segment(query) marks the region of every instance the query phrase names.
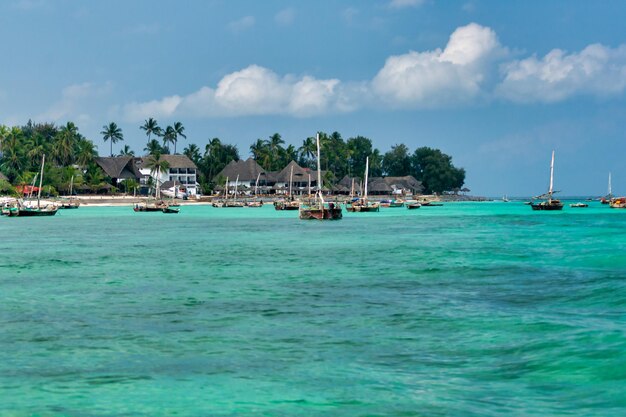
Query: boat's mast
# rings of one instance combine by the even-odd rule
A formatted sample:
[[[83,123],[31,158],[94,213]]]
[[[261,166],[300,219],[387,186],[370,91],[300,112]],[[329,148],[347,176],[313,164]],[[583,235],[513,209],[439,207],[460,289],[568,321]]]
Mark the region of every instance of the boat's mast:
[[[609,173],[608,182],[608,195],[611,196],[612,194],[611,176],[611,175],[610,171]]]
[[[352,178],[352,182],[351,186],[350,197],[353,198],[354,196],[354,178]]]
[[[364,194],[364,201],[367,200],[367,196],[368,192],[367,191],[368,177],[369,159],[369,157],[366,157],[365,179]]]
[[[292,195],[292,185],[293,169],[293,165],[291,166],[290,175],[289,192],[289,197],[293,196]]]
[[[157,178],[156,183],[157,181],[156,188],[156,198],[157,200],[160,199],[160,175],[161,177],[160,170],[160,165],[157,169]]]
[[[71,177],[70,186],[70,190],[69,195],[71,199],[73,187],[73,182],[74,176]]]
[[[548,195],[549,197],[549,202],[552,198],[553,190],[553,183],[554,163],[554,151],[553,149],[552,154],[550,170],[550,183]]]
[[[257,196],[258,184],[260,177],[261,173],[259,171],[255,184],[255,197]]]
[[[232,201],[236,201],[237,197],[238,183],[238,179],[239,175],[237,175],[235,185],[234,196],[234,200]]]
[[[308,177],[308,193],[310,199],[311,193],[311,176],[309,172]]]
[[[39,187],[37,199],[37,204],[39,210],[40,208],[40,200],[42,184],[43,174],[45,159],[45,154],[43,154],[42,157],[42,161],[40,174],[39,183]]]
[[[317,156],[317,179],[318,183],[317,185],[319,197],[322,204],[324,203],[324,202],[322,194],[321,171],[320,152],[320,146],[319,133],[316,134]]]

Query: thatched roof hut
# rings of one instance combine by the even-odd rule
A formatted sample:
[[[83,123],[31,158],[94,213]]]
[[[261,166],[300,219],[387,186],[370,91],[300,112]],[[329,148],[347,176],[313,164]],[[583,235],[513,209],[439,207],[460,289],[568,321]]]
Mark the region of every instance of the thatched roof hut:
[[[106,175],[113,179],[137,179],[141,176],[134,162],[134,158],[131,156],[119,156],[115,157],[99,157],[95,158],[95,162],[101,167]]]
[[[259,182],[262,183],[267,183],[267,173],[253,158],[249,158],[243,162],[243,160],[233,161],[229,162],[215,177],[227,177],[234,180],[239,175],[239,181],[255,183],[260,173]]]
[[[308,183],[311,172],[307,169],[300,166],[294,161],[292,160],[289,164],[278,173],[275,178],[275,182],[284,183],[289,183],[292,169],[293,167],[293,178],[292,180],[294,184],[303,184]]]
[[[375,177],[370,179],[368,186],[368,192],[381,193],[385,189],[389,191],[388,194],[395,192],[393,191],[414,194],[421,194],[423,190],[423,187],[420,181],[409,175],[410,176],[392,177]],[[379,183],[384,182],[387,186],[386,188]],[[376,183],[376,191],[372,186]]]

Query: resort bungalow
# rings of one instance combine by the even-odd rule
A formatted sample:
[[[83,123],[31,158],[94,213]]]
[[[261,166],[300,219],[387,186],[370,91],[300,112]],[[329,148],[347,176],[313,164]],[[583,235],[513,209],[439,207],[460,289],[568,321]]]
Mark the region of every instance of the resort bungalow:
[[[282,193],[287,194],[289,191],[291,181],[292,194],[299,194],[308,193],[309,182],[313,189],[317,183],[317,175],[309,169],[299,166],[293,159],[286,167],[276,174],[273,186],[277,193]]]
[[[152,169],[145,167],[151,157],[150,155],[139,158],[135,158],[135,163],[139,172],[139,178],[141,186],[148,186],[152,177],[152,182],[158,181],[161,185],[167,181],[175,182],[180,185],[189,196],[194,196],[198,195],[199,184],[197,182],[197,166],[185,155],[172,155],[166,154],[161,156],[169,165],[167,172],[161,172],[159,177],[156,172],[151,172]]]
[[[422,183],[412,176],[408,175],[409,176],[393,177],[378,177],[370,178],[368,185],[368,194],[373,195],[419,195],[422,193],[423,189]]]
[[[110,177],[114,184],[119,187],[119,183],[127,179],[139,179],[140,174],[134,162],[135,158],[131,156],[118,156],[114,157],[98,157],[94,159],[96,163],[104,172],[106,176]]]
[[[253,158],[249,158],[246,160],[230,161],[216,176],[216,178],[221,177],[225,179],[228,178],[228,187],[234,187],[238,177],[238,184],[243,188],[253,189],[259,177],[259,186],[264,187],[268,185],[268,174]]]

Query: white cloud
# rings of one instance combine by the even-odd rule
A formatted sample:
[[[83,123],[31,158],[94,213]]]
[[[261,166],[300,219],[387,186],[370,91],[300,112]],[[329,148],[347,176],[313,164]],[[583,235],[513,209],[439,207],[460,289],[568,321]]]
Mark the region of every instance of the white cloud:
[[[127,121],[141,121],[149,117],[225,117],[255,115],[285,115],[301,117],[340,112],[351,112],[365,107],[426,108],[467,105],[477,101],[498,98],[515,102],[554,102],[582,94],[601,96],[620,94],[626,90],[626,44],[614,49],[599,45],[591,45],[580,52],[569,54],[559,50],[554,50],[541,59],[534,56],[520,60],[505,62],[509,57],[508,49],[500,44],[494,31],[487,27],[472,23],[458,28],[453,32],[444,48],[403,54],[389,57],[372,80],[317,79],[311,76],[279,75],[270,69],[255,65],[227,74],[214,86],[204,86],[187,95],[175,95],[145,102],[134,102],[119,107]],[[67,108],[62,105],[56,110],[62,112]],[[68,89],[67,96],[73,96]]]
[[[236,32],[241,32],[251,28],[255,25],[255,18],[252,16],[246,16],[239,19],[237,20],[229,23],[229,27],[231,31]]]
[[[489,73],[489,64],[493,58],[502,54],[504,50],[499,44],[495,32],[488,28],[473,23],[459,28],[451,36],[445,49],[423,52],[413,52],[388,58],[384,66],[372,81],[372,89],[389,104],[396,106],[419,106],[430,107],[465,100],[476,96],[481,90],[481,84]]]
[[[338,98],[337,89],[340,83],[337,79],[321,80],[308,76],[299,78],[289,75],[281,77],[269,69],[255,65],[252,65],[244,69],[228,74],[221,79],[215,89],[205,86],[186,96],[173,96],[142,103],[131,103],[123,107],[124,118],[129,121],[139,121],[149,117],[169,117],[175,115],[190,115],[198,117],[257,115],[284,114],[299,117],[321,114],[333,109],[340,111],[344,107],[335,102]]]
[[[560,101],[579,94],[586,94],[604,96],[622,93],[626,87],[626,44],[614,49],[598,44],[594,44],[587,47],[578,53],[567,54],[562,50],[554,49],[540,59],[535,56],[505,64],[503,68],[503,80],[496,89],[497,95],[510,100],[520,102],[551,102]]]
[[[279,24],[286,26],[290,25],[294,22],[296,14],[295,9],[293,8],[287,8],[278,12],[275,16],[275,21]]]
[[[392,1],[388,4],[392,8],[397,8],[395,9],[410,7],[418,7],[422,5],[425,1],[423,0],[390,0]]]

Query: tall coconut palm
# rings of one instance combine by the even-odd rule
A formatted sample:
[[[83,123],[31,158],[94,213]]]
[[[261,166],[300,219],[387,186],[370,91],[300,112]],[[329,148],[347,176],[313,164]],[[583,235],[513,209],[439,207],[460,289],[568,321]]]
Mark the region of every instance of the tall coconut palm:
[[[54,139],[54,146],[53,153],[58,163],[62,166],[66,166],[70,164],[73,156],[75,145],[79,137],[78,128],[73,122],[67,122],[67,124],[60,129]]]
[[[173,125],[174,137],[174,142],[173,140],[174,146],[174,154],[176,154],[176,147],[177,141],[179,136],[186,139],[186,135],[183,133],[185,129],[182,123],[180,122],[175,122],[174,127]]]
[[[133,150],[131,149],[129,145],[124,145],[123,149],[120,151],[119,156],[134,156],[135,154]]]
[[[183,151],[184,156],[185,155],[197,165],[198,165],[201,158],[200,150],[198,146],[192,143],[193,144],[188,145]]]
[[[162,133],[161,138],[162,136],[163,145],[164,149],[169,153],[169,148],[168,143],[170,143],[175,144],[176,138],[176,133],[173,127],[168,125]]]
[[[299,157],[301,165],[306,165],[312,168],[312,161],[316,154],[316,137],[307,137],[303,142],[302,146],[298,148]]]
[[[146,145],[146,146],[143,150],[149,154],[152,155],[158,153],[164,153],[164,149],[161,145],[158,140],[154,139],[151,139]]]
[[[78,142],[76,158],[76,163],[82,167],[86,167],[92,163],[97,155],[96,146],[90,140],[82,139]]]
[[[108,140],[110,141],[110,151],[111,157],[113,156],[112,147],[113,143],[117,143],[119,141],[123,141],[123,136],[122,129],[118,127],[116,123],[112,122],[108,125],[103,125],[103,131],[100,132],[103,136],[104,143]]]
[[[149,142],[151,139],[151,134],[156,134],[154,135],[159,136],[162,130],[158,125],[157,121],[153,118],[149,118],[149,119],[145,121],[144,125],[140,126],[140,130],[141,129],[145,131]]]
[[[151,155],[147,158],[145,166],[146,168],[150,169],[151,176],[156,176],[157,192],[157,199],[159,196],[159,188],[161,173],[166,172],[169,168],[169,163],[164,159],[160,153],[155,154]]]

